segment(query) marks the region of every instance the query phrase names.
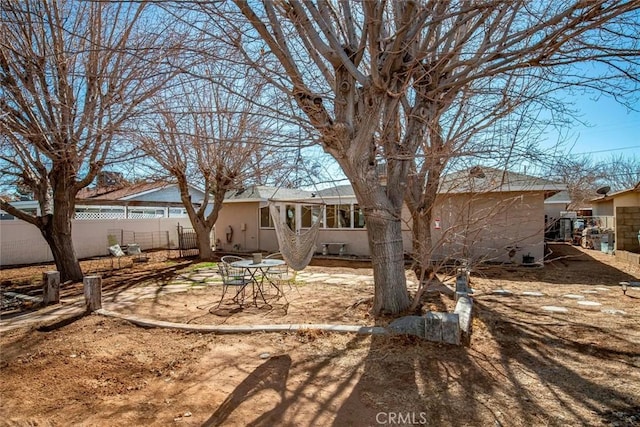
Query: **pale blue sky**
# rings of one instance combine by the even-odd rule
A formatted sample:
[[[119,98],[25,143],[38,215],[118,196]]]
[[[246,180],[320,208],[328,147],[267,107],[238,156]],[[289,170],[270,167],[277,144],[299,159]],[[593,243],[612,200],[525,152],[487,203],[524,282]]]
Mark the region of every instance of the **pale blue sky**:
[[[629,110],[612,99],[603,97],[597,100],[585,96],[575,100],[575,108],[579,110],[583,121],[588,122],[590,126],[579,124],[569,131],[567,149],[571,148],[571,153],[576,154],[590,153],[594,159],[610,159],[611,155],[622,155],[630,157],[640,157],[640,112]]]

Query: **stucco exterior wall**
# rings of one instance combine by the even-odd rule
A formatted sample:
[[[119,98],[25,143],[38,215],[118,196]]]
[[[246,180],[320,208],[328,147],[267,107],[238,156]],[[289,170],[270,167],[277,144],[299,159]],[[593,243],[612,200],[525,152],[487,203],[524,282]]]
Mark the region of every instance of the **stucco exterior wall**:
[[[617,195],[619,196],[614,197],[613,201],[614,205],[614,209],[621,207],[640,207],[640,192],[636,191],[635,192],[631,192],[623,194]]]
[[[259,202],[241,202],[224,204],[219,213],[218,219],[215,226],[215,233],[217,238],[216,249],[220,250],[229,251],[237,250],[250,252],[251,251],[262,249],[259,231]],[[231,239],[228,239],[228,226],[233,230]]]
[[[542,261],[544,254],[544,200],[543,193],[528,192],[524,193],[491,193],[473,196],[467,194],[438,197],[434,211],[432,227],[433,243],[437,246],[434,255],[438,258],[471,258],[475,261],[513,262],[521,264],[523,255],[531,254],[538,261]],[[259,228],[259,214],[260,202],[247,202],[227,203],[221,211],[216,226],[216,235],[219,240],[218,249],[225,250],[238,249],[244,251],[260,250],[268,252],[278,252],[277,238],[273,228]],[[366,229],[335,229],[321,228],[317,242],[316,253],[322,252],[322,243],[346,243],[346,254],[365,256],[370,254]],[[412,247],[411,218],[406,206],[402,214],[403,244],[405,253],[410,253]],[[227,242],[225,231],[229,225],[233,228],[232,242]],[[515,249],[515,256],[511,259],[508,254],[510,249]],[[439,221],[440,229],[436,228],[435,219]],[[337,252],[338,247],[332,247],[330,252]]]
[[[446,195],[439,197],[434,208],[434,220],[439,219],[440,229],[435,229],[435,220],[431,227],[436,257],[461,259],[470,258],[474,261],[507,262],[522,263],[522,255],[532,255],[536,261],[542,261],[544,254],[544,209],[542,193],[489,193],[476,195],[463,194],[457,195]],[[512,249],[515,253],[513,257],[508,256]]]
[[[153,248],[166,247],[165,241],[157,242],[148,241],[149,235],[153,238],[168,235],[169,240],[168,245],[172,248],[177,247],[177,226],[192,227],[188,218],[155,218],[153,219],[124,219],[72,220],[72,234],[76,255],[79,259],[90,257],[108,255],[108,234],[114,230],[125,230],[128,237],[134,232],[145,239],[138,242],[143,250]],[[53,260],[51,252],[40,232],[35,226],[20,220],[0,221],[0,265],[4,266],[9,265],[49,262]]]
[[[609,201],[597,202],[592,203],[592,216],[614,216],[614,204],[613,200],[607,200]]]
[[[215,227],[218,241],[217,249],[228,251],[239,250],[246,251],[259,250],[267,252],[277,252],[279,248],[274,228],[259,228],[259,208],[267,205],[257,201],[255,202],[244,202],[226,203],[220,213]],[[369,252],[368,242],[366,229],[354,229],[346,228],[338,229],[320,228],[315,252],[322,253],[322,243],[346,243],[346,253],[352,255],[367,256]],[[405,250],[410,250],[411,245],[410,234],[407,227],[403,226],[405,237]],[[230,225],[233,230],[232,242],[226,242],[226,230]],[[338,247],[331,247],[329,251],[337,253]],[[241,231],[244,223],[245,230]],[[239,245],[236,249],[233,245]]]

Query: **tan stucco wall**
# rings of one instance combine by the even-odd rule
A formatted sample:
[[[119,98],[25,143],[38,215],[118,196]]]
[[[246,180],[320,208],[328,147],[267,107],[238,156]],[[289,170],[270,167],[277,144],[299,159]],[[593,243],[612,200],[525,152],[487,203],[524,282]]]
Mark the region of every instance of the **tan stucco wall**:
[[[614,216],[614,205],[613,200],[607,200],[609,201],[597,202],[592,203],[592,216]]]
[[[434,220],[439,218],[441,227],[439,231],[432,226],[433,240],[436,247],[435,255],[444,258],[471,258],[475,261],[509,262],[522,263],[522,255],[530,254],[538,261],[542,261],[544,254],[544,209],[542,193],[491,193],[480,195],[448,195],[438,198],[434,211]],[[508,255],[510,248],[516,248],[516,254],[512,259]]]
[[[622,194],[613,198],[613,202],[614,208],[615,213],[615,208],[622,207],[636,207],[640,206],[640,192],[632,192],[628,193]]]
[[[257,202],[247,202],[245,203],[229,203],[224,205],[219,214],[215,227],[216,236],[219,242],[216,246],[217,249],[229,251],[234,250],[234,246],[237,245],[241,251],[252,251],[260,248],[259,233],[258,226],[259,222],[259,211]],[[233,234],[231,242],[227,241],[226,236],[227,226],[233,228]]]
[[[544,206],[542,193],[503,193],[499,194],[478,195],[472,198],[468,195],[456,195],[438,198],[434,211],[434,220],[439,218],[441,229],[435,229],[435,222],[432,223],[433,242],[437,245],[435,254],[442,258],[467,258],[471,256],[475,260],[506,262],[510,261],[507,247],[517,247],[517,254],[512,260],[520,264],[523,255],[530,253],[538,261],[542,260],[544,253]],[[259,229],[259,202],[229,203],[221,211],[216,227],[216,235],[221,243],[220,250],[232,250],[237,243],[243,251],[260,250],[272,252],[279,250],[274,229]],[[322,252],[322,243],[347,243],[347,254],[367,256],[369,252],[367,234],[365,229],[320,229],[316,251]],[[410,215],[405,207],[403,214],[403,246],[406,254],[411,252],[411,224]],[[234,231],[232,243],[226,243],[225,230],[230,224]],[[245,223],[245,231],[240,230]],[[332,247],[332,251],[338,250]]]
[[[636,209],[640,207],[640,192],[636,191],[631,191],[611,196],[611,199],[605,201],[593,203],[593,216],[615,216],[615,246],[616,250],[628,250],[634,252],[639,251],[638,247],[637,234],[640,229],[640,217]]]
[[[217,248],[221,250],[232,251],[235,245],[240,245],[240,251],[260,250],[268,252],[278,252],[278,245],[275,230],[270,228],[259,228],[259,209],[261,205],[259,202],[239,202],[237,203],[227,203],[220,212],[215,228],[216,236],[219,241]],[[322,243],[346,243],[346,254],[365,256],[369,254],[368,242],[366,229],[328,229],[322,228],[319,233],[316,250],[319,254],[322,250]],[[407,225],[403,225],[404,245],[406,251],[411,249],[411,236]],[[226,241],[226,230],[229,225],[233,228],[233,238],[231,244]],[[337,252],[338,247],[331,247],[330,252]],[[246,224],[246,231],[241,230],[242,224]]]
[[[599,202],[597,200],[593,202],[593,216],[614,216],[617,207],[636,207],[640,206],[640,192],[636,191],[631,191],[622,194],[611,196],[611,199],[605,201]]]

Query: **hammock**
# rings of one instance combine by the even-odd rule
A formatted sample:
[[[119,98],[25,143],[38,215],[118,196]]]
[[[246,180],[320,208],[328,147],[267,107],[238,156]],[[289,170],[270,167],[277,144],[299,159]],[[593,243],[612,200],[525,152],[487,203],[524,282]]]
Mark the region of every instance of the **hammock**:
[[[298,271],[304,269],[309,263],[315,251],[317,238],[320,226],[322,213],[316,220],[308,230],[303,233],[298,234],[290,229],[288,225],[280,220],[280,213],[274,204],[270,202],[269,207],[270,213],[272,217],[280,250],[283,258],[292,269]]]

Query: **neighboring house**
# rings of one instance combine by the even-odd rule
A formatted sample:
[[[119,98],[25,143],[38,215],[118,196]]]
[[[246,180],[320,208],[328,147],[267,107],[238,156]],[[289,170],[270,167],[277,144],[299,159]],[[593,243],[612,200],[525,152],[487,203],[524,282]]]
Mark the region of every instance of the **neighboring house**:
[[[107,219],[130,218],[134,219],[153,218],[166,218],[170,217],[183,218],[187,216],[186,211],[180,197],[178,185],[162,181],[156,182],[144,182],[131,184],[127,183],[118,183],[113,185],[82,189],[77,195],[75,219]],[[38,201],[13,201],[11,204],[27,212],[39,212]],[[204,192],[192,186],[190,190],[194,204],[201,204],[204,197]],[[13,219],[12,215],[4,214],[0,219]]]
[[[544,200],[544,209],[546,218],[548,218],[548,221],[552,221],[561,218],[564,212],[568,211],[571,203],[571,198],[569,192],[564,190]]]
[[[436,249],[434,256],[438,258],[468,258],[502,262],[521,262],[523,255],[530,254],[539,262],[544,254],[544,199],[567,188],[563,185],[525,175],[488,168],[476,168],[445,176],[433,213],[432,234]],[[216,247],[223,250],[262,250],[272,252],[279,249],[268,206],[270,202],[278,205],[281,218],[293,229],[304,232],[318,216],[322,222],[317,244],[317,252],[322,252],[328,242],[330,252],[337,253],[343,243],[346,254],[366,256],[369,252],[364,216],[350,185],[314,191],[255,186],[228,193],[216,224],[218,240]],[[403,244],[406,253],[411,252],[411,217],[406,208],[403,214]]]
[[[593,217],[613,216],[615,235],[615,247],[616,251],[626,251],[640,253],[640,181],[632,188],[615,192],[591,200],[593,211]]]
[[[568,211],[572,202],[571,197],[568,191],[564,190],[556,194],[549,197],[544,200],[545,223],[545,241],[572,241],[573,237],[573,221],[576,217],[577,213],[573,211]]]
[[[77,196],[76,219],[116,218],[185,217],[186,211],[180,197],[180,192],[177,184],[162,181],[127,184],[119,184],[112,186],[81,189]],[[190,192],[193,204],[201,204],[204,197],[204,192],[191,185]]]

